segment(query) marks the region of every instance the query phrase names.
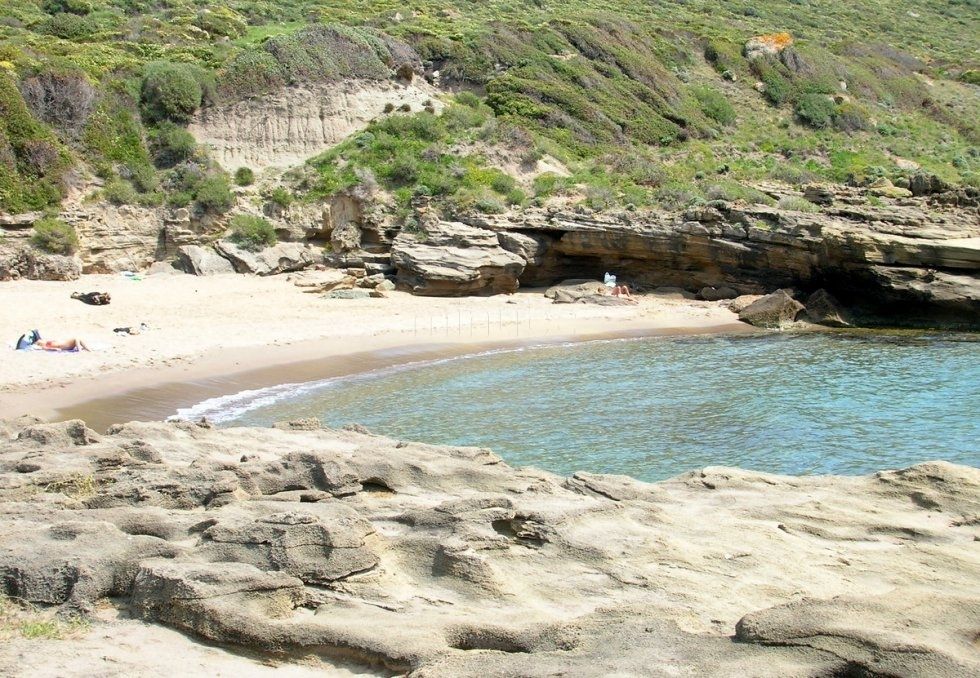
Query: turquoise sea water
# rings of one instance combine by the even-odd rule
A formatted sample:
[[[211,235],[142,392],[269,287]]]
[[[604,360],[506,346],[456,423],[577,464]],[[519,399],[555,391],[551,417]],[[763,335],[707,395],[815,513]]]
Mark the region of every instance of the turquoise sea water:
[[[532,465],[565,475],[577,470],[624,474],[655,481],[709,465],[723,465],[786,474],[861,474],[938,458],[980,467],[980,343],[975,335],[785,334],[760,336],[657,338],[598,342],[493,353],[316,384],[290,385],[206,403],[185,414],[206,414],[226,425],[266,425],[282,420],[315,416],[331,427],[356,422],[379,434],[426,442],[490,447],[513,465]]]

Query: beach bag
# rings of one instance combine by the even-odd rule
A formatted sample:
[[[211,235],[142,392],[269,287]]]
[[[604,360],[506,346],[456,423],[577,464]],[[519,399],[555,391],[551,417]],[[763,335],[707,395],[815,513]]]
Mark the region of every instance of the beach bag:
[[[41,339],[41,337],[38,330],[34,329],[22,335],[17,341],[16,350],[22,350],[29,349],[36,342]]]

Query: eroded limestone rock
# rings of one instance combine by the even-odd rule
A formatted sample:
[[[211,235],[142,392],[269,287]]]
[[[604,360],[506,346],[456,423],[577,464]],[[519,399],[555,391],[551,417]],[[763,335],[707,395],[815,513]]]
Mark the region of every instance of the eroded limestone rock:
[[[804,310],[804,306],[797,301],[784,290],[778,290],[773,293],[765,296],[752,303],[739,312],[739,319],[755,326],[766,328],[780,328],[795,321],[797,316]]]
[[[374,436],[360,429],[328,430],[312,419],[265,429],[220,429],[184,422],[128,423],[97,436],[81,422],[50,424],[24,419],[0,425],[0,593],[83,613],[108,596],[138,618],[281,659],[300,656],[372,670],[430,676],[511,675],[922,675],[972,675],[980,671],[974,643],[980,599],[976,591],[980,470],[936,461],[864,477],[786,477],[726,468],[708,468],[655,484],[583,472],[566,479],[533,469],[513,469],[485,448],[431,446]],[[29,671],[35,658],[1,644],[0,667]]]
[[[423,224],[424,234],[401,233],[395,238],[390,258],[397,271],[398,283],[416,294],[434,296],[457,296],[486,293],[510,293],[518,290],[518,279],[526,264],[523,258],[501,247],[497,234],[492,231],[455,222],[445,222],[430,217]]]

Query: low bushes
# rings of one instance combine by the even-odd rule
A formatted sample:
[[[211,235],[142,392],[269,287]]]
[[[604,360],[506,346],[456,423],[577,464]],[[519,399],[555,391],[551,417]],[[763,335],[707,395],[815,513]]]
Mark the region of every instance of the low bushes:
[[[795,114],[800,121],[814,128],[821,129],[830,126],[836,111],[834,101],[825,95],[817,93],[803,94],[797,102],[794,110]]]
[[[206,98],[210,98],[213,88],[212,80],[204,69],[193,64],[165,62],[152,62],[146,66],[141,91],[141,99],[147,114],[152,120],[168,120],[176,122],[187,122]]]
[[[35,222],[31,239],[32,244],[45,251],[53,254],[68,255],[73,254],[78,248],[78,238],[74,227],[56,218],[44,218]]]
[[[730,125],[735,122],[736,118],[735,111],[725,96],[721,93],[709,87],[699,87],[692,90],[699,103],[702,111],[707,117],[723,125]]]
[[[810,213],[814,213],[819,212],[819,207],[815,204],[801,197],[793,196],[784,196],[778,202],[778,207],[783,210]]]
[[[235,183],[239,186],[248,186],[253,184],[255,180],[255,176],[253,170],[247,167],[241,167],[236,170],[234,177]]]
[[[274,229],[269,221],[263,218],[249,215],[235,215],[231,221],[232,232],[230,239],[243,249],[254,252],[276,244],[277,237]]]
[[[150,139],[155,163],[159,168],[170,168],[191,158],[196,150],[196,139],[185,129],[169,122],[163,122],[151,134]]]
[[[235,196],[230,187],[227,177],[223,175],[212,175],[204,178],[197,187],[195,198],[196,202],[207,212],[221,214],[226,212],[234,205]]]

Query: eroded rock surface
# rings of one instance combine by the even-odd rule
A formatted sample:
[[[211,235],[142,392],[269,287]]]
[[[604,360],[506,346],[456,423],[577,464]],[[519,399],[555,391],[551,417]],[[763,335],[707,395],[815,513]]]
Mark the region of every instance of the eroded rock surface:
[[[291,242],[281,242],[254,252],[245,249],[228,240],[220,240],[214,246],[219,254],[230,262],[236,272],[243,273],[250,273],[262,276],[272,275],[287,272],[299,271],[322,262],[323,258],[322,252],[314,246],[305,243]]]
[[[408,85],[389,81],[353,81],[292,87],[276,93],[227,105],[204,109],[188,128],[200,143],[207,145],[218,162],[230,172],[244,166],[260,171],[272,166],[283,168],[299,164],[368,126],[370,121],[382,115],[388,105],[394,109],[407,106],[415,112],[427,105],[440,110],[444,104],[438,99],[439,91],[419,79]]]
[[[130,423],[99,434],[78,421],[50,424],[24,419],[0,425],[0,593],[83,613],[108,596],[138,618],[286,660],[298,656],[355,663],[367,671],[425,676],[547,675],[958,676],[980,673],[975,641],[979,623],[980,470],[938,462],[862,477],[785,477],[713,467],[651,485],[625,477],[578,473],[568,479],[532,469],[510,468],[488,450],[407,443],[352,430],[323,430],[311,419],[264,429],[218,429],[191,423]],[[0,674],[30,671],[31,656],[0,643]]]
[[[520,278],[522,285],[552,284],[557,280],[599,276],[604,271],[614,271],[621,282],[643,289],[672,286],[695,292],[707,287],[728,288],[741,295],[768,293],[780,288],[797,288],[808,295],[823,287],[846,307],[858,310],[858,322],[980,328],[980,215],[976,206],[980,196],[975,189],[962,189],[962,199],[954,192],[891,200],[881,206],[868,205],[866,189],[834,187],[832,198],[824,186],[821,195],[809,194],[825,204],[818,213],[797,212],[772,206],[720,201],[680,214],[651,212],[593,213],[587,210],[530,208],[516,214],[467,218],[469,224],[500,232],[502,244],[527,262]],[[759,185],[774,198],[790,196],[784,186]]]
[[[508,293],[516,291],[519,286],[518,279],[525,266],[525,259],[503,248],[496,232],[456,222],[444,222],[429,214],[422,224],[423,232],[418,234],[403,232],[396,237],[391,250],[391,260],[397,271],[398,284],[417,294],[435,296],[460,296],[485,293]]]

